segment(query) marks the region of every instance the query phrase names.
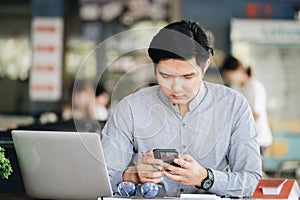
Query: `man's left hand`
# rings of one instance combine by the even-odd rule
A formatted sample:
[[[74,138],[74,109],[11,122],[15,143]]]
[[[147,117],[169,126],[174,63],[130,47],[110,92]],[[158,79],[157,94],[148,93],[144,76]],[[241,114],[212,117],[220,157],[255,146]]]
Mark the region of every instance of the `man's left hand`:
[[[179,158],[175,159],[174,162],[182,167],[177,167],[166,163],[162,166],[166,169],[163,174],[168,178],[181,184],[186,185],[196,185],[200,186],[203,179],[207,177],[207,170],[198,163],[191,155],[187,154],[184,154],[179,156]],[[165,171],[167,170],[171,170],[169,171]]]

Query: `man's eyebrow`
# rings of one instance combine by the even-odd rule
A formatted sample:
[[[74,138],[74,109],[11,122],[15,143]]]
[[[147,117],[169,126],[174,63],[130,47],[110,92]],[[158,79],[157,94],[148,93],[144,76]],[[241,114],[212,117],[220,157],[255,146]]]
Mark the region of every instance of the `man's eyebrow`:
[[[191,76],[195,74],[196,74],[196,72],[193,72],[186,74],[180,76]]]
[[[180,76],[184,77],[189,76],[193,76],[193,75],[198,73],[194,72],[191,72],[191,73],[180,75]],[[162,75],[170,76],[174,76],[175,75],[171,75],[160,71],[158,72]]]
[[[159,74],[163,75],[172,76],[172,75],[159,71]]]

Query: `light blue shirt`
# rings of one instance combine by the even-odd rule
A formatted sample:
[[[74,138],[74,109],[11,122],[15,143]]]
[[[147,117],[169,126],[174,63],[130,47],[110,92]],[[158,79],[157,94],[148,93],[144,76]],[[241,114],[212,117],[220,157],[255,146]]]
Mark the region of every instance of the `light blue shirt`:
[[[103,130],[103,136],[102,141],[110,178],[114,192],[117,191],[117,184],[122,181],[122,174],[129,165],[135,165],[137,160],[142,154],[148,150],[158,148],[170,148],[175,149],[182,154],[189,154],[195,159],[204,167],[212,169],[215,179],[214,183],[209,192],[220,196],[233,197],[247,197],[251,196],[261,176],[261,159],[259,153],[259,147],[256,140],[257,132],[252,114],[248,104],[244,97],[240,94],[233,90],[224,86],[212,83],[203,82],[197,95],[189,104],[189,110],[182,118],[177,105],[172,104],[161,90],[159,86],[155,86],[143,89],[124,98],[113,111]],[[181,193],[203,193],[204,191],[193,186],[186,186],[177,183],[164,177],[163,183],[166,191],[164,195],[169,196],[180,196]],[[230,171],[224,170],[229,167]]]

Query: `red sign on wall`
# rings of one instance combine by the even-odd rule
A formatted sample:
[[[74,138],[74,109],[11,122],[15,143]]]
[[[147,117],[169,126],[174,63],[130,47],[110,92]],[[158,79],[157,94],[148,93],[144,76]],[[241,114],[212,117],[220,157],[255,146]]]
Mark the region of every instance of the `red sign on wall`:
[[[267,3],[247,3],[245,8],[246,10],[246,14],[248,18],[270,18],[272,15],[272,8],[271,4]]]
[[[60,18],[39,18],[35,18],[32,23],[32,43],[33,59],[30,77],[30,96],[31,100],[44,101],[56,101],[60,99],[62,94],[62,60],[63,38],[63,20]]]

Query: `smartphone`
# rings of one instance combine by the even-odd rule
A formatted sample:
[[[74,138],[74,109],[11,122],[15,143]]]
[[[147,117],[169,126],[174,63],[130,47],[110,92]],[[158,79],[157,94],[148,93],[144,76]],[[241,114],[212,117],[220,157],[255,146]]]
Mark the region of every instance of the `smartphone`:
[[[175,163],[174,164],[174,159],[177,158],[178,158],[178,152],[174,149],[155,149],[153,150],[154,158],[157,159],[161,159],[163,162],[168,163],[177,167],[180,167],[180,165],[179,165]]]

